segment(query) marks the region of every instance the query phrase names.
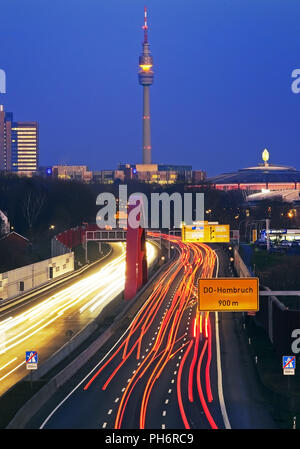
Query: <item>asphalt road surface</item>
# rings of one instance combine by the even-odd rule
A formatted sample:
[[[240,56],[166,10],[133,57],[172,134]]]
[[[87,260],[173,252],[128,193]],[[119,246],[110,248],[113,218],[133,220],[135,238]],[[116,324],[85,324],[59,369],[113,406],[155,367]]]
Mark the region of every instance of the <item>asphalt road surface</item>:
[[[28,374],[25,358],[25,351],[36,351],[38,355],[38,363],[41,364],[66,343],[69,339],[97,317],[105,306],[112,300],[124,289],[125,275],[125,245],[121,243],[112,243],[112,253],[101,263],[73,280],[66,286],[58,286],[56,290],[51,289],[51,293],[45,294],[34,293],[26,302],[13,305],[0,311],[0,396],[12,386]],[[150,259],[152,260],[156,252],[155,247],[150,245]]]
[[[256,379],[253,367],[246,348],[242,346],[238,328],[240,321],[237,313],[200,313],[196,311],[197,277],[229,276],[233,274],[226,254],[222,250],[202,244],[187,244],[174,237],[166,236],[177,249],[179,255],[158,279],[152,291],[126,330],[115,336],[105,352],[96,356],[66,384],[30,422],[27,428],[78,429],[175,429],[275,428]]]

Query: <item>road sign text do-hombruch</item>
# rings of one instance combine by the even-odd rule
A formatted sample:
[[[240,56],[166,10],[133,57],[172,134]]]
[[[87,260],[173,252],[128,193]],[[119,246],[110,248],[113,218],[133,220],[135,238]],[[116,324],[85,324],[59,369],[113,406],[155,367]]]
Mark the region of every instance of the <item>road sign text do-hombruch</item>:
[[[198,311],[228,311],[232,312],[235,311],[239,312],[244,311],[246,312],[259,310],[259,278],[200,278],[198,281]]]

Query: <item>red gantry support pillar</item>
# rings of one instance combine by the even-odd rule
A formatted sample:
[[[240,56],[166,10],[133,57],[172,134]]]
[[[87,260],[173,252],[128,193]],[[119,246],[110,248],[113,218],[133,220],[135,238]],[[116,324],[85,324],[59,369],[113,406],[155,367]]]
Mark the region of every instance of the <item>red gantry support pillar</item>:
[[[126,274],[124,300],[129,300],[133,298],[141,287],[143,285],[147,282],[148,274],[147,268],[146,247],[146,236],[145,229],[140,226],[132,229],[127,218],[127,227],[126,250]],[[137,206],[129,205],[128,208],[128,218],[130,214],[130,211]],[[137,215],[137,220],[140,220],[140,214]]]

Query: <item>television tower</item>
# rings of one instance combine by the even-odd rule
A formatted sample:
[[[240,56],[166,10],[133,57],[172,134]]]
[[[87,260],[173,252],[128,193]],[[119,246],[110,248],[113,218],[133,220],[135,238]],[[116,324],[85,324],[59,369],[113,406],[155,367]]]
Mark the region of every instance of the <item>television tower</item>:
[[[139,58],[139,82],[143,87],[143,164],[151,164],[152,162],[151,134],[150,119],[150,86],[152,85],[153,81],[154,74],[152,69],[153,65],[153,59],[151,55],[149,46],[148,37],[147,9],[145,6],[144,17],[144,24],[143,28],[144,32],[144,37],[142,54]]]

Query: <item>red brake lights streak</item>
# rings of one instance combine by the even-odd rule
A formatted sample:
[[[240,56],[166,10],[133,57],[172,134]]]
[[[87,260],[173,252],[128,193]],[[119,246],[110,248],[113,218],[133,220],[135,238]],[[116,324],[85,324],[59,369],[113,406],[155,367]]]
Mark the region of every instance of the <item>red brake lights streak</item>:
[[[195,399],[193,395],[193,385],[197,387],[200,402],[206,417],[212,428],[218,428],[208,409],[201,384],[201,366],[206,355],[205,378],[207,402],[211,403],[213,399],[210,382],[211,344],[211,325],[208,311],[205,315],[198,312],[189,333],[187,331],[183,342],[182,324],[187,308],[195,304],[194,298],[196,282],[200,272],[202,277],[208,277],[213,275],[216,257],[215,253],[209,246],[202,244],[183,243],[177,238],[165,234],[163,238],[170,239],[171,243],[178,246],[180,253],[179,258],[171,263],[166,272],[161,276],[153,291],[132,322],[128,333],[110,358],[89,381],[84,388],[86,390],[104,369],[108,369],[114,359],[118,362],[108,376],[102,388],[105,390],[126,364],[135,357],[140,362],[122,394],[115,420],[115,428],[119,430],[122,426],[127,409],[130,414],[130,399],[134,397],[135,388],[139,382],[143,382],[143,394],[141,398],[139,424],[139,428],[145,428],[147,423],[147,412],[151,404],[151,399],[154,386],[159,380],[162,375],[168,375],[168,368],[175,353],[185,348],[179,368],[177,378],[177,398],[181,417],[185,428],[190,429],[189,420],[184,405],[186,399],[195,403]],[[154,327],[154,323],[161,318],[161,320],[153,343],[147,353],[141,358],[147,342],[153,335],[151,331]],[[168,294],[178,284],[173,294],[173,299],[164,313]],[[183,370],[188,372],[188,381],[186,386],[183,381],[186,377],[182,376]]]

